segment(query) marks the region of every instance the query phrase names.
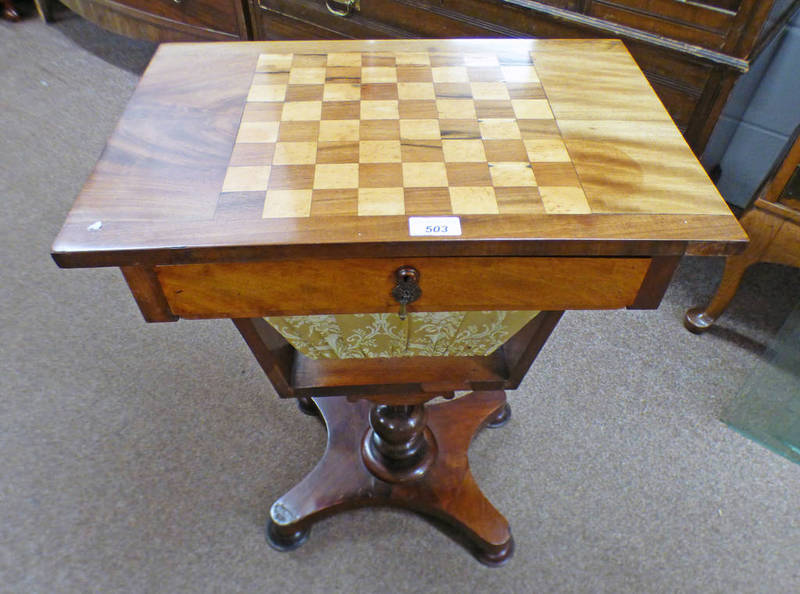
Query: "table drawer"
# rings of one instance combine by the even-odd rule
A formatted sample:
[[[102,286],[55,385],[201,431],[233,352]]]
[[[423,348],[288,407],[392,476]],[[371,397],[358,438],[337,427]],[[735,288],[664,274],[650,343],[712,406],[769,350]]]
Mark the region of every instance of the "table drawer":
[[[198,26],[239,36],[240,30],[236,12],[243,9],[233,0],[124,0],[124,4],[156,16],[186,24]]]
[[[184,318],[241,317],[334,313],[370,313],[400,310],[391,295],[397,269],[406,265],[418,269],[422,296],[407,308],[411,311],[611,309],[633,306],[652,263],[649,258],[500,257],[411,258],[397,259],[294,260],[159,266],[156,273],[171,312]]]

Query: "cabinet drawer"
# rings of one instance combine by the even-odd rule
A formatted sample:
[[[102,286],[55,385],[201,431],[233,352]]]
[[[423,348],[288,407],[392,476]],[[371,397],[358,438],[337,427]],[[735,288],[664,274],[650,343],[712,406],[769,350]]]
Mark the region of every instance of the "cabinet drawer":
[[[589,16],[597,17],[612,23],[616,23],[669,38],[719,50],[724,47],[728,32],[733,22],[733,14],[692,3],[684,3],[671,0],[593,0],[587,12]]]
[[[391,295],[397,268],[410,265],[418,270],[422,296],[408,307],[410,311],[612,309],[633,305],[652,262],[649,258],[464,257],[458,258],[357,259],[333,260],[293,260],[160,266],[156,272],[172,313],[186,318],[241,317],[335,313],[366,313],[399,311],[399,307]]]
[[[148,13],[153,15],[183,23],[198,26],[239,36],[240,32],[237,16],[237,12],[243,9],[232,0],[125,0],[125,5]]]

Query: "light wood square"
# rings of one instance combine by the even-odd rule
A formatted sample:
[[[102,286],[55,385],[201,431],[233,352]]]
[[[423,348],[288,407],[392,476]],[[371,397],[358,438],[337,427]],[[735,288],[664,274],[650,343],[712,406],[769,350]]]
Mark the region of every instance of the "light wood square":
[[[493,187],[452,187],[449,188],[452,213],[458,215],[479,214],[498,214],[498,207]]]
[[[405,82],[401,82],[397,84],[398,96],[400,100],[431,100],[435,99],[434,83],[426,82],[413,83]]]
[[[223,183],[222,192],[264,191],[267,189],[270,175],[270,166],[241,166],[239,167],[228,167],[226,173]]]
[[[245,104],[241,122],[257,122],[280,121],[282,111],[283,107],[282,103],[274,102],[249,102]]]
[[[507,187],[536,186],[536,179],[529,163],[517,162],[494,162],[488,164],[492,178],[493,185],[499,187]]]
[[[540,186],[539,191],[545,211],[549,214],[590,214],[591,210],[583,190],[579,187],[567,186]]]
[[[252,102],[263,102],[282,101],[285,99],[286,91],[286,85],[278,84],[280,85],[252,85],[248,94],[247,101]]]
[[[464,57],[462,53],[458,52],[454,53],[450,52],[440,52],[432,52],[430,55],[430,62],[432,67],[456,67],[464,65]]]
[[[395,119],[399,119],[398,104],[397,100],[378,100],[374,101],[361,101],[361,119],[366,120]]]
[[[393,187],[391,188],[360,188],[358,192],[358,216],[374,216],[405,215],[403,187]]]
[[[230,167],[245,166],[265,166],[271,164],[274,151],[274,144],[270,143],[236,143],[233,148],[229,163]]]
[[[316,67],[312,68],[292,68],[289,77],[289,84],[321,84],[325,83],[326,71],[324,67]]]
[[[253,143],[276,142],[280,122],[274,121],[269,122],[241,122],[236,140],[237,143]]]
[[[502,83],[503,79],[502,73],[499,67],[468,67],[468,76],[471,82],[490,83],[500,83],[506,86],[506,83]]]
[[[368,140],[359,142],[359,161],[362,163],[393,163],[401,161],[401,144],[399,140],[370,141]]]
[[[292,68],[301,68],[324,67],[327,61],[326,54],[322,53],[318,53],[295,53],[292,63]]]
[[[355,141],[359,139],[359,120],[323,120],[319,122],[319,141]]]
[[[535,69],[533,66],[501,66],[504,78],[506,82],[539,82],[539,78]]]
[[[256,73],[254,74],[252,83],[253,85],[284,84],[288,84],[289,76],[289,71],[280,71],[278,72],[268,72]]]
[[[516,121],[512,119],[483,119],[479,121],[479,125],[481,132],[482,139],[521,139],[520,131]]]
[[[412,139],[429,140],[440,139],[440,132],[438,120],[432,119],[410,120],[400,120],[400,137],[403,139]]]
[[[281,119],[285,121],[316,121],[320,120],[322,103],[321,101],[305,101],[303,102],[290,102],[284,103]]]
[[[266,194],[262,216],[264,218],[285,218],[308,217],[310,213],[312,197],[312,190],[269,190]]]
[[[401,52],[396,54],[396,64],[399,66],[430,66],[430,58],[427,53],[419,52]]]
[[[545,99],[523,100],[516,99],[511,101],[517,119],[553,119],[553,115],[547,100]]]
[[[431,68],[433,81],[438,83],[457,82],[469,82],[466,67],[460,66],[444,66],[442,67],[435,67]]]
[[[373,52],[369,53],[362,54],[362,67],[395,67],[396,65],[395,55],[391,52]]]
[[[527,139],[523,141],[525,145],[529,160],[532,162],[567,162],[571,160],[569,154],[563,141],[558,138],[541,138],[539,139]]]
[[[482,140],[453,140],[443,139],[442,144],[445,162],[486,162],[486,157]]]
[[[361,97],[360,85],[351,83],[346,84],[326,83],[324,86],[323,101],[358,101]]]
[[[497,56],[492,54],[474,54],[468,53],[464,55],[464,62],[466,66],[475,67],[497,67],[499,64]]]
[[[342,52],[340,53],[329,53],[327,56],[327,66],[332,67],[332,66],[351,67],[361,67],[361,53],[349,52]]]
[[[509,100],[510,98],[506,85],[501,82],[471,82],[472,97],[477,100]]]
[[[476,119],[476,114],[475,107],[471,99],[437,99],[436,103],[440,119]]]
[[[356,163],[348,163],[344,164],[317,164],[315,170],[313,189],[356,188],[359,186],[359,165]]]
[[[273,159],[273,164],[278,165],[288,165],[311,164],[315,163],[317,146],[316,142],[278,142],[275,146],[275,151]]]
[[[293,58],[293,54],[260,54],[257,61],[256,72],[261,72],[288,71],[292,63]]]
[[[448,185],[446,170],[444,163],[402,163],[403,179],[403,185],[406,187],[444,187]]]
[[[364,66],[361,70],[361,79],[362,83],[388,83],[397,82],[397,77],[396,68],[392,67],[368,66]]]

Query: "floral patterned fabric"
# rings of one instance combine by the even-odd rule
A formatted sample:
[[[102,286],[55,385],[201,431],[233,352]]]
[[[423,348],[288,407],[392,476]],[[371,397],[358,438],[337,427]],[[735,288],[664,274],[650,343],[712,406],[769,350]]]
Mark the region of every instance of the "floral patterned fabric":
[[[290,343],[302,353],[312,359],[335,358],[339,359],[424,356],[484,356],[492,353],[539,313],[538,311],[476,311],[472,312],[410,312],[404,321],[395,313],[293,316],[264,318]]]

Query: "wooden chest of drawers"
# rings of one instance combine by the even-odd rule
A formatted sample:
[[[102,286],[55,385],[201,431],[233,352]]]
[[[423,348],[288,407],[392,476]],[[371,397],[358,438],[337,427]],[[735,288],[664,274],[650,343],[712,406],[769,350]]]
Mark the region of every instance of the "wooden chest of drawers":
[[[696,154],[702,152],[736,79],[747,69],[761,47],[800,4],[800,0],[703,0],[695,2],[672,0],[380,0],[300,0],[64,0],[67,6],[105,27],[119,33],[161,41],[176,40],[252,39],[256,40],[505,37],[558,38],[622,38]]]

